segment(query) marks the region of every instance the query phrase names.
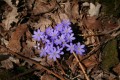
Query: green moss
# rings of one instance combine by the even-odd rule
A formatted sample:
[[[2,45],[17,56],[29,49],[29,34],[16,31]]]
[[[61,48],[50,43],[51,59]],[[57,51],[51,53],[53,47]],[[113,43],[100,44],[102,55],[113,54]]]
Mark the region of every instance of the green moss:
[[[117,41],[118,40],[114,39],[110,41],[105,45],[105,47],[103,49],[103,53],[101,65],[101,68],[106,71],[109,71],[110,69],[111,68],[117,64],[119,63],[118,55],[117,48]]]

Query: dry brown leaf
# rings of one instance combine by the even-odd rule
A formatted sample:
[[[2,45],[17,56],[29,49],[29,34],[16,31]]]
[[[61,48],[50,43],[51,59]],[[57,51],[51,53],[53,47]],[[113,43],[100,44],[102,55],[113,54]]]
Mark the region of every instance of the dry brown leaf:
[[[10,61],[15,63],[16,64],[20,64],[19,59],[13,57],[9,57],[9,59]]]
[[[115,72],[120,75],[120,63],[113,68],[114,72]]]
[[[42,76],[41,76],[40,80],[58,80],[56,78],[51,75],[45,74]]]
[[[48,62],[47,64],[46,62],[46,58],[36,57],[32,58],[30,58],[38,62],[42,65],[45,66],[49,66]]]
[[[3,53],[7,51],[6,48],[0,46],[0,53]]]
[[[67,14],[60,12],[59,13],[60,19],[62,20],[66,19],[64,20],[69,20],[69,18]]]
[[[26,42],[28,47],[31,48],[32,48],[36,45],[36,41],[32,41],[28,40]]]
[[[96,65],[97,63],[98,65],[97,54],[95,54],[91,56],[87,59],[86,59],[83,61],[82,62],[85,66],[86,67],[88,68]]]
[[[29,57],[33,57],[34,55],[34,53],[31,46],[30,48],[26,43],[22,43],[23,48],[22,53],[24,56]]]
[[[74,58],[72,62],[71,61],[70,70],[71,68],[73,75],[75,73],[78,63],[76,59]]]
[[[66,14],[70,17],[71,17],[71,6],[70,1],[66,1],[68,2],[64,3],[64,7],[65,5],[64,9]]]
[[[51,13],[51,18],[55,21],[56,25],[57,23],[61,23],[60,16],[59,18],[59,13],[57,11],[56,13],[52,14],[54,13]]]
[[[51,65],[49,66],[54,66],[54,61],[47,56],[47,64]]]
[[[8,59],[1,61],[2,67],[8,69],[9,69],[13,68],[13,64],[12,61],[11,61]]]
[[[74,19],[78,19],[80,15],[79,14],[79,9],[78,0],[73,0],[75,1],[71,4],[73,5],[72,8],[71,12],[72,10],[72,18]]]
[[[27,29],[27,25],[26,24],[22,24],[20,25],[16,28],[16,29],[11,35],[11,37],[7,46],[7,48],[8,48],[13,51],[16,52],[20,52],[21,48],[20,40],[23,35]]]
[[[72,71],[73,75],[75,73],[78,63],[76,59],[75,59],[73,55],[71,55],[67,61],[66,59],[66,63]]]
[[[33,14],[36,15],[43,13],[45,13],[49,12],[55,8],[56,6],[56,0],[51,0],[50,2],[46,3],[39,1],[41,0],[36,0],[34,5],[35,5],[33,9]]]
[[[8,5],[12,7],[12,11],[10,12],[9,13],[6,17],[5,21],[4,19],[3,22],[5,25],[5,29],[8,30],[9,30],[10,26],[11,28],[11,23],[14,22],[18,22],[18,19],[15,17],[18,15],[17,11],[17,7],[16,7],[12,4],[11,0],[4,0]]]
[[[118,24],[113,22],[111,19],[110,21],[109,21],[105,23],[105,27],[104,30],[109,31],[114,29],[119,26],[118,25]]]
[[[46,18],[42,17],[41,17],[39,21],[37,22],[39,23],[36,23],[32,26],[36,28],[36,29],[40,28],[41,31],[45,31],[45,28],[52,25],[52,21]]]
[[[100,20],[96,19],[96,16],[90,17],[91,16],[87,16],[86,20],[84,17],[83,22],[83,24],[88,28],[86,29],[97,30],[102,30],[102,26]]]
[[[26,2],[26,6],[27,6],[29,10],[31,10],[33,6],[33,4],[35,0],[25,0]]]

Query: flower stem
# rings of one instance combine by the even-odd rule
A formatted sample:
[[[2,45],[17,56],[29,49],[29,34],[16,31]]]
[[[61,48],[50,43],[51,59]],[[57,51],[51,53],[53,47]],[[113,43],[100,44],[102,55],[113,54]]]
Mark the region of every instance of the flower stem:
[[[79,64],[80,67],[82,71],[85,76],[86,80],[90,80],[84,69],[83,65],[81,64],[76,54],[73,52],[73,54]]]

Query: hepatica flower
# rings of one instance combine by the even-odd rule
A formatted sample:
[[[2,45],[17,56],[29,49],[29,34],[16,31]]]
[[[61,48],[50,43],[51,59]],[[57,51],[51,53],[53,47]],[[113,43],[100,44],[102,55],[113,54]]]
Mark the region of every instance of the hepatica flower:
[[[69,46],[67,43],[66,47],[67,45],[67,49],[65,50],[70,51],[70,53],[73,53],[75,49],[74,44],[70,43]]]
[[[40,57],[44,57],[48,56],[49,58],[54,60],[55,62],[57,58],[61,58],[59,57],[64,54],[63,49],[67,49],[65,50],[68,51],[71,53],[75,52],[76,54],[83,55],[83,54],[85,51],[85,45],[81,45],[79,41],[77,44],[73,43],[73,40],[75,40],[74,34],[70,25],[71,25],[71,22],[68,20],[63,20],[61,23],[57,24],[54,28],[50,27],[47,27],[45,31],[45,32],[40,31],[40,30],[39,28],[36,32],[35,30],[34,33],[32,36],[33,39],[37,41],[37,46],[36,44],[35,48],[40,50]],[[44,43],[43,44],[43,46],[40,45],[40,42]]]
[[[56,58],[60,58],[60,53],[59,55],[60,51],[61,50],[57,50],[54,46],[53,49],[50,50],[50,53],[47,54],[49,54],[49,58],[54,60],[55,62],[56,60]]]
[[[47,27],[45,31],[45,32],[49,37],[53,31],[53,30],[51,27]]]
[[[66,27],[64,28],[62,33],[65,34],[73,33],[72,32],[71,27]]]
[[[75,50],[76,54],[78,54],[83,55],[83,54],[85,51],[84,47],[85,49],[85,45],[81,45],[80,42],[75,45]]]
[[[42,37],[42,42],[45,43],[50,43],[50,42],[47,35],[44,35],[43,39]]]
[[[57,30],[53,30],[50,35],[52,40],[55,40],[56,39],[58,35],[58,31]]]
[[[40,53],[40,57],[45,57],[47,54],[47,47],[43,48],[42,46]]]
[[[64,24],[60,23],[55,26],[55,30],[60,31],[60,33],[63,29],[63,25]]]
[[[38,31],[34,31],[34,35],[32,36],[34,40],[39,41],[43,38],[43,34],[45,34],[39,30],[41,29],[36,30]]]
[[[62,23],[64,27],[69,27],[71,24],[69,20],[64,20],[60,23]]]
[[[71,34],[67,34],[66,37],[66,41],[69,42],[73,42],[71,41],[75,40],[74,34],[73,33]]]

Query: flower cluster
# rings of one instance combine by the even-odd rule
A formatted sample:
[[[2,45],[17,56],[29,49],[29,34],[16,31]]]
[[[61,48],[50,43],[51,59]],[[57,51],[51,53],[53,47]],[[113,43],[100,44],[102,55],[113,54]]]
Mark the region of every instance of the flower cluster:
[[[38,31],[34,31],[34,35],[32,36],[34,40],[35,40],[39,43],[35,46],[37,49],[40,49],[40,57],[44,57],[48,55],[51,60],[52,58],[55,62],[57,58],[59,58],[61,57],[59,56],[64,54],[63,49],[66,49],[66,51],[70,51],[70,53],[76,52],[74,53],[78,54],[83,55],[83,54],[85,51],[84,49],[85,45],[81,45],[79,41],[77,44],[73,44],[73,40],[75,40],[74,34],[70,25],[71,24],[69,20],[63,20],[61,23],[57,24],[54,28],[50,27],[47,27],[45,31],[43,32],[39,29],[36,30]],[[38,42],[42,42],[44,45],[44,47],[40,47],[40,43]]]

